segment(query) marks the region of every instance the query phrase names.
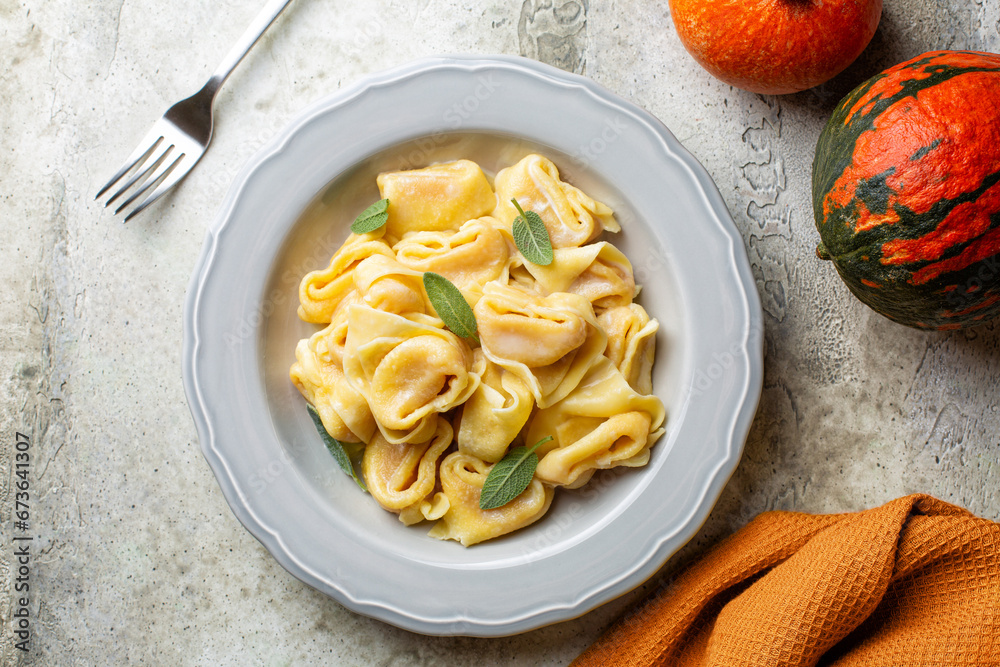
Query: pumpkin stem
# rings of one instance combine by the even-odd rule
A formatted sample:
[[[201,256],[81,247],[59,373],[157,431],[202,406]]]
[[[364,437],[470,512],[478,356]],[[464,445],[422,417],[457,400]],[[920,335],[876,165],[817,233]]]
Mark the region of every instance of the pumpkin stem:
[[[823,243],[819,243],[816,248],[816,253],[817,257],[823,260],[831,260],[832,256],[827,249]]]

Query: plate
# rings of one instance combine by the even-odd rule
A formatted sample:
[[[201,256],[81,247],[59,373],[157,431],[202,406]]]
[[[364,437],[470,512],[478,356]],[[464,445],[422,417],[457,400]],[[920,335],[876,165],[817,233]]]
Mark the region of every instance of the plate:
[[[522,58],[437,57],[418,61],[370,77],[311,106],[257,154],[237,176],[208,234],[186,298],[183,379],[203,451],[234,514],[291,574],[352,610],[415,632],[437,635],[505,636],[576,617],[636,587],[657,571],[701,526],[737,464],[760,393],[762,378],[762,329],[760,305],[741,238],[710,176],[658,120],[589,80]],[[653,388],[667,406],[667,427],[645,468],[599,472],[586,488],[558,493],[550,512],[536,524],[508,536],[468,548],[426,537],[427,525],[407,527],[359,491],[324,448],[288,375],[296,341],[316,330],[296,317],[298,280],[308,271],[326,265],[355,215],[379,196],[373,178],[380,170],[423,166],[434,161],[468,156],[490,173],[535,149],[554,160],[566,179],[615,209],[623,231],[612,239],[632,261],[643,304],[661,323]]]

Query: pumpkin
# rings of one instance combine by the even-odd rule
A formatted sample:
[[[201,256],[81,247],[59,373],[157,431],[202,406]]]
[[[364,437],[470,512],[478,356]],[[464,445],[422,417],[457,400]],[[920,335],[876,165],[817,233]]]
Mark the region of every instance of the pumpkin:
[[[976,52],[938,51],[924,54],[883,71],[857,87],[839,103],[820,136],[813,165],[812,188],[815,222],[821,238],[816,255],[832,261],[850,291],[874,310],[899,323],[923,329],[948,330],[973,326],[1000,314],[1000,55]]]
[[[682,43],[695,60],[714,76],[729,84],[757,93],[782,94],[798,92],[823,83],[842,71],[857,58],[873,37],[881,16],[882,0],[669,0],[671,16]]]

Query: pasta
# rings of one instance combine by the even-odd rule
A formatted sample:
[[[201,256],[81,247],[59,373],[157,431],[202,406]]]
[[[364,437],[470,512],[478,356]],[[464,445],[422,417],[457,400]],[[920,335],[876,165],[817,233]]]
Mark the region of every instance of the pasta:
[[[353,272],[355,290],[361,301],[374,309],[401,315],[427,313],[428,307],[422,286],[422,272],[409,269],[392,258],[381,255],[375,255],[359,262]]]
[[[377,182],[382,197],[389,199],[389,218],[385,231],[387,238],[400,239],[408,232],[456,230],[466,221],[487,215],[494,209],[496,201],[492,188],[479,166],[470,160],[459,160],[419,169],[385,173],[378,175]]]
[[[651,372],[655,354],[655,334],[659,327],[659,323],[655,319],[651,319],[643,307],[635,303],[608,309],[598,316],[598,324],[607,333],[608,341],[605,354],[616,366],[623,376],[634,389],[642,394],[652,394]]]
[[[392,443],[426,440],[435,429],[437,415],[460,405],[474,392],[479,383],[479,377],[471,372],[472,352],[465,342],[439,325],[440,321],[428,316],[405,317],[368,306],[350,305],[348,309],[348,330],[343,362],[345,379],[368,403],[382,436]]]
[[[477,349],[475,367],[480,375],[480,385],[462,407],[456,432],[456,440],[459,451],[492,463],[499,461],[525,425],[534,407],[534,398],[528,386],[518,376],[488,360],[481,349]]]
[[[539,519],[548,509],[554,495],[553,488],[534,478],[527,489],[512,502],[502,507],[490,510],[481,510],[478,505],[480,493],[489,471],[489,465],[474,456],[456,452],[445,458],[439,470],[442,493],[448,500],[448,509],[429,533],[432,537],[456,540],[467,546],[502,535],[530,524]]]
[[[509,229],[518,213],[510,199],[516,199],[524,210],[532,210],[539,214],[545,224],[554,247],[578,247],[596,238],[604,230],[616,232],[621,230],[613,215],[613,211],[604,204],[594,200],[576,188],[560,179],[557,167],[547,158],[534,154],[525,157],[518,163],[499,172],[495,180],[498,204],[493,214]]]
[[[296,347],[296,361],[290,369],[290,377],[303,396],[316,408],[326,429],[331,436],[345,442],[367,442],[374,435],[376,428],[374,417],[367,401],[346,380],[336,347],[336,330],[331,331],[332,325],[308,338],[301,340]]]
[[[405,523],[409,517],[415,517],[415,511],[432,494],[436,483],[438,460],[452,442],[453,432],[448,420],[438,417],[434,432],[427,441],[408,443],[391,443],[378,433],[365,448],[362,461],[362,471],[369,491],[378,503],[387,510],[399,513]]]
[[[557,488],[580,488],[600,469],[644,466],[667,418],[663,404],[651,391],[657,322],[634,300],[639,291],[628,258],[601,234],[620,230],[611,209],[562,179],[554,162],[534,153],[497,173],[494,186],[476,162],[460,160],[377,176],[381,197],[389,199],[385,226],[368,234],[351,234],[325,268],[305,274],[299,286],[299,318],[322,327],[298,343],[289,376],[304,398],[314,406],[328,434],[344,443],[363,443],[359,467],[373,499],[407,525],[433,521],[429,536],[469,546],[510,533],[538,521],[549,509]],[[494,510],[479,508],[489,471],[515,446],[531,446],[538,442],[538,465],[525,490]],[[424,272],[433,272],[449,280],[472,308],[478,336],[460,337],[445,325],[424,287]],[[547,265],[533,264],[519,250],[512,231],[517,212],[511,200],[541,217],[553,247],[553,261]]]
[[[610,243],[600,242],[572,248],[558,248],[554,250],[555,258],[551,265],[543,266],[524,261],[524,268],[544,294],[567,292],[586,297],[596,310],[631,304],[636,290],[631,264],[625,256]]]
[[[564,397],[573,389],[606,346],[606,335],[599,329],[591,304],[583,296],[562,292],[543,296],[516,286],[505,286],[495,282],[486,285],[484,297],[477,303],[474,311],[479,328],[483,351],[487,358],[521,378],[529,387],[539,407],[546,407]]]
[[[300,283],[299,295],[300,303],[298,314],[301,319],[314,323],[328,323],[333,313],[342,300],[354,289],[354,279],[351,271],[363,260],[374,255],[393,256],[391,248],[385,241],[365,235],[356,235],[352,234],[332,258],[327,268],[307,274]]]
[[[422,231],[409,233],[393,247],[397,260],[405,266],[418,271],[433,271],[446,277],[459,288],[465,298],[474,306],[482,294],[483,285],[498,279],[508,266],[510,255],[506,238],[500,231],[497,221],[490,217],[467,220],[457,231]]]
[[[607,356],[602,357],[567,397],[552,407],[537,411],[528,428],[527,440],[534,442],[548,434],[554,438],[538,450],[540,460],[535,477],[552,484],[574,487],[586,482],[596,469],[609,468],[619,465],[634,467],[647,464],[650,444],[659,436],[665,413],[662,403],[654,396],[637,394]]]

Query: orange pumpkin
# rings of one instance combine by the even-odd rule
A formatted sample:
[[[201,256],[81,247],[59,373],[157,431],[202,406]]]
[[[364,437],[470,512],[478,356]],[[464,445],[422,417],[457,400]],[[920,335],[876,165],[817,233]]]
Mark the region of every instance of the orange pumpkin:
[[[669,0],[671,14],[682,43],[700,65],[722,81],[750,91],[768,94],[783,94],[801,91],[823,83],[842,71],[859,56],[874,35],[881,16],[882,0]]]

